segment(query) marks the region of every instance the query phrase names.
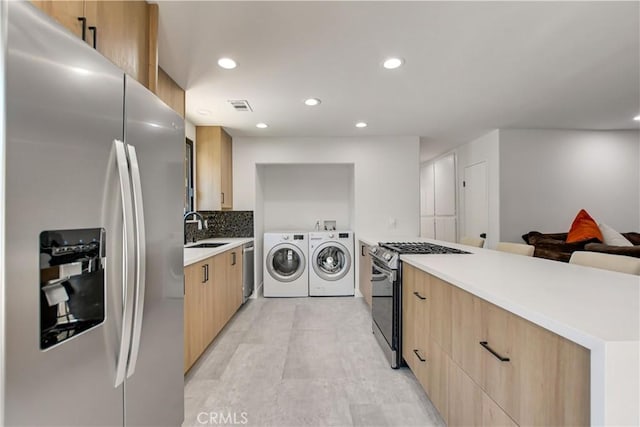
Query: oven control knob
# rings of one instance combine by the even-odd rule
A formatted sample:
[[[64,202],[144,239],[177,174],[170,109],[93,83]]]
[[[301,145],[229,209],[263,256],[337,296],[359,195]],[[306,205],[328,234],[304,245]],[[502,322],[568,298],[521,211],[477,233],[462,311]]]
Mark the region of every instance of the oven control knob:
[[[384,259],[387,261],[389,261],[392,257],[393,256],[389,253],[387,253],[384,255]]]
[[[331,234],[328,234],[329,239],[330,238],[334,238],[335,235],[333,233],[329,233]]]
[[[284,235],[282,236],[283,240],[288,240],[289,238],[289,236],[288,235]]]
[[[370,248],[372,249],[370,250],[372,254],[373,254],[377,253],[378,249],[377,247],[372,247],[374,248]]]

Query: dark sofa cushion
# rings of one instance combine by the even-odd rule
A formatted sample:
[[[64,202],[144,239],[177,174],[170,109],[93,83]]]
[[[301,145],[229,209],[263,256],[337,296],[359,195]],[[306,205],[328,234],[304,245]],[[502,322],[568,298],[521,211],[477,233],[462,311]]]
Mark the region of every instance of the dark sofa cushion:
[[[640,245],[634,246],[613,246],[600,243],[590,243],[585,246],[585,250],[610,254],[630,256],[633,257],[640,258]]]
[[[622,233],[623,236],[627,239],[634,245],[640,245],[640,233],[632,232],[628,232],[630,233]]]
[[[572,253],[576,251],[582,251],[587,250],[586,246],[590,244],[600,244],[598,239],[592,239],[584,241],[572,243],[567,243],[566,240],[568,233],[549,233],[545,234],[536,231],[532,231],[522,236],[525,243],[535,246],[534,257],[544,258],[554,260],[565,262],[569,262]],[[629,234],[639,234],[637,233],[626,233]]]

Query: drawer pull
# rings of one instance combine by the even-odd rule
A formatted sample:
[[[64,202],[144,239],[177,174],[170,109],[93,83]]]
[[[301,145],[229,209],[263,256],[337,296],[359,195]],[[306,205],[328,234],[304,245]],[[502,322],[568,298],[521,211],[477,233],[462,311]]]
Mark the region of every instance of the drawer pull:
[[[487,341],[483,341],[479,343],[481,344],[480,345],[488,351],[494,356],[502,362],[507,362],[511,360],[507,357],[503,357],[496,352],[494,350],[490,348]]]
[[[419,355],[419,354],[417,349],[414,349],[413,351],[417,357],[421,362],[425,362],[427,360],[423,358]]]
[[[412,293],[421,300],[426,300],[426,297],[421,296],[419,293],[420,292],[415,291],[415,292]]]

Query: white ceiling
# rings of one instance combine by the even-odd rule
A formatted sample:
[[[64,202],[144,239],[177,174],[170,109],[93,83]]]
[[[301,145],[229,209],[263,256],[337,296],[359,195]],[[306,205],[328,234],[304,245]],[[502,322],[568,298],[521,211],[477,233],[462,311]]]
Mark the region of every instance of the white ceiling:
[[[350,2],[214,2],[164,1],[160,3],[159,54],[160,64],[187,92],[187,118],[197,125],[217,124],[225,126],[233,136],[313,136],[404,135],[421,136],[434,154],[498,128],[638,129],[632,118],[640,113],[640,2],[615,2]],[[400,56],[407,62],[398,70],[385,70],[380,65],[387,56]],[[232,99],[247,99],[255,111],[248,113],[236,112],[226,101]],[[220,69],[215,62],[224,55],[234,59],[239,63],[235,70]],[[302,101],[311,96],[323,100],[319,107],[306,107]],[[362,119],[370,125],[364,129],[355,129],[354,124]],[[269,129],[256,129],[257,122],[268,122]],[[200,108],[212,111],[209,117],[196,113]]]

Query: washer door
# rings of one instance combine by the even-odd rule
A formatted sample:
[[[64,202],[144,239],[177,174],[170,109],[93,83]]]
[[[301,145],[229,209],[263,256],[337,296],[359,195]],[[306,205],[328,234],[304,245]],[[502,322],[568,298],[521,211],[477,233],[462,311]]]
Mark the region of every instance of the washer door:
[[[352,261],[348,250],[341,244],[337,242],[325,242],[318,246],[314,252],[313,257],[313,268],[316,274],[321,278],[328,281],[335,281],[344,277],[350,270]]]
[[[266,266],[269,273],[273,278],[281,282],[290,282],[299,278],[304,272],[306,264],[306,259],[300,248],[294,245],[286,243],[282,243],[277,245],[271,249],[267,256],[266,262]]]

